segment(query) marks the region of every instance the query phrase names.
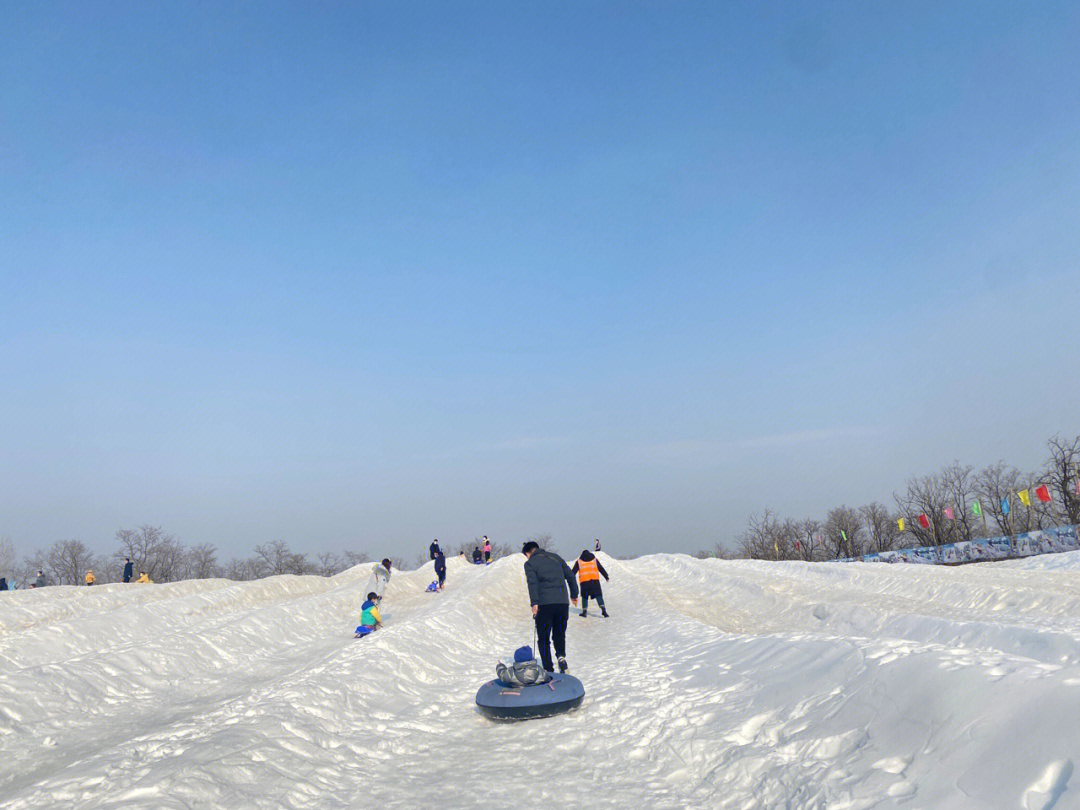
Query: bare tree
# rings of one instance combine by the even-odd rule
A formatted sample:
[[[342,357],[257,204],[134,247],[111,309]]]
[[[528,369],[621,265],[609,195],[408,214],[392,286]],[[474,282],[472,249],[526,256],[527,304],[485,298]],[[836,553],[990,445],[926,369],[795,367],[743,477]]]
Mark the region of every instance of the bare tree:
[[[923,477],[913,477],[908,481],[905,495],[893,494],[899,511],[907,520],[909,529],[917,539],[920,546],[940,546],[945,542],[949,531],[944,513],[945,508],[949,505],[949,497],[939,475],[928,475]],[[927,515],[929,527],[921,526],[916,516]]]
[[[255,546],[255,557],[258,565],[263,572],[262,576],[268,576],[288,574],[304,574],[312,571],[305,554],[292,552],[287,543],[281,540]]]
[[[1072,439],[1067,439],[1055,436],[1047,442],[1051,455],[1047,463],[1045,475],[1050,489],[1055,497],[1061,520],[1070,525],[1080,524],[1080,435]]]
[[[14,545],[9,537],[0,538],[0,576],[8,578],[14,582],[16,570],[17,560]]]
[[[821,523],[813,519],[806,519],[798,523],[798,542],[795,550],[799,558],[808,561],[825,559],[825,551]]]
[[[845,506],[841,506],[830,511],[826,517],[823,529],[823,533],[827,547],[835,551],[834,557],[854,557],[863,554],[864,536],[864,530],[860,513],[857,509]]]
[[[223,570],[224,576],[228,579],[236,581],[248,581],[257,579],[266,575],[255,558],[233,558],[225,565]]]
[[[45,552],[45,570],[52,574],[52,578],[56,584],[78,585],[83,583],[87,571],[95,567],[95,562],[93,553],[81,540],[68,540],[58,541]]]
[[[971,502],[976,498],[976,477],[972,467],[961,465],[957,460],[940,472],[939,481],[953,509],[953,517],[950,521],[943,513],[949,533],[947,538],[948,542],[966,541],[981,535],[981,521],[977,522],[975,516],[970,510]]]
[[[899,531],[896,521],[884,505],[878,502],[874,502],[858,509],[868,535],[866,549],[867,553],[878,553],[896,548]]]
[[[156,582],[172,581],[181,577],[184,557],[184,546],[173,535],[165,533],[161,527],[144,525],[135,530],[121,529],[115,534],[120,547],[114,556],[119,562],[130,557],[136,571],[144,571]]]
[[[215,545],[208,543],[203,543],[193,546],[188,552],[186,558],[186,578],[203,579],[219,577],[222,572],[217,562],[217,551]]]
[[[342,552],[339,559],[340,571],[344,571],[354,567],[371,561],[367,553],[347,550]]]
[[[781,559],[781,553],[778,541],[778,520],[775,514],[767,508],[760,516],[753,514],[749,517],[747,529],[735,539],[742,555],[749,558],[760,559]]]
[[[1011,506],[1009,514],[1004,511],[1002,504],[1007,498],[1010,505],[1016,500],[1013,494],[1018,488],[1020,473],[1016,468],[1007,466],[1002,460],[979,471],[976,477],[976,492],[979,498],[982,512],[990,514],[1002,535],[1013,535],[1013,522],[1011,516]]]

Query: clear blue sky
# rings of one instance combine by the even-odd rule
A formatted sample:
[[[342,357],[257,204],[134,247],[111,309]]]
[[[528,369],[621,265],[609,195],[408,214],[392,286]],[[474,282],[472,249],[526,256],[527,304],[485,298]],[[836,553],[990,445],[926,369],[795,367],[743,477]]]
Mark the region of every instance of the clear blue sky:
[[[767,505],[796,518],[880,498],[948,462],[1040,464],[1050,434],[1080,432],[1080,10],[1075,3],[563,3],[6,3],[0,26],[0,532],[24,551],[72,536],[106,550],[117,527],[159,523],[189,542],[214,541],[226,556],[279,537],[304,550],[356,548],[411,556],[435,536],[452,543],[484,533],[504,542],[547,531],[568,551],[599,535],[612,551],[693,550],[736,535],[749,513]]]

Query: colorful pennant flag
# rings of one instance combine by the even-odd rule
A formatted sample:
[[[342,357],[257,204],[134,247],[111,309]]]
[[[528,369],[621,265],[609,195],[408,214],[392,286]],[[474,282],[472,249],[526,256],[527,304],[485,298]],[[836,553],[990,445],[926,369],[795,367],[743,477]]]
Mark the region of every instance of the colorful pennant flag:
[[[1026,506],[1030,507],[1031,503],[1030,498],[1030,494],[1028,489],[1023,489],[1025,490],[1018,491],[1017,494],[1021,502]]]
[[[842,528],[840,532],[845,545],[848,541],[845,531]]]
[[[796,550],[801,552],[802,548],[801,542],[798,538],[795,545],[796,549]]]
[[[944,511],[944,515],[947,520],[954,520],[954,511],[953,507],[945,507]]]
[[[1001,499],[1001,510],[1003,515],[1007,516],[1010,511],[1010,505],[1007,497]]]
[[[906,522],[904,518],[897,519],[898,530],[901,532],[905,531]]]
[[[774,550],[777,557],[778,557],[779,553],[778,542],[777,540],[774,540]]]
[[[1045,485],[1040,485],[1036,490],[1036,494],[1038,498],[1041,502],[1048,502],[1051,500],[1051,496],[1047,486]]]
[[[1079,496],[1080,496],[1080,478],[1078,478],[1075,488],[1075,494]]]
[[[978,516],[982,516],[982,511],[980,502],[977,499],[972,502],[972,511],[973,515]]]
[[[922,528],[930,528],[930,523],[927,515],[924,513],[919,515],[919,522]]]

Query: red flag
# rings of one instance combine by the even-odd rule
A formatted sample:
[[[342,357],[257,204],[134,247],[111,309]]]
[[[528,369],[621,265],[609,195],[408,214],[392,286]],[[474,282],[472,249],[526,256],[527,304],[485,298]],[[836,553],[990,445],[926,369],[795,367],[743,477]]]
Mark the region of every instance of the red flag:
[[[1052,499],[1049,491],[1046,485],[1042,485],[1036,488],[1036,494],[1039,500],[1043,502],[1048,502]]]
[[[929,528],[930,524],[929,520],[926,514],[924,513],[919,515],[919,521],[920,525],[924,528]]]
[[[796,549],[797,551],[801,551],[801,542],[798,540],[796,540]]]

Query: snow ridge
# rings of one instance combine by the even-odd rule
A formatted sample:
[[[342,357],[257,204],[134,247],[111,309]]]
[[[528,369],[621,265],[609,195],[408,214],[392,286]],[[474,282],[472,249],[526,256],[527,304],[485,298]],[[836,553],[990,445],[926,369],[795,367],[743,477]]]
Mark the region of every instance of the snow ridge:
[[[544,804],[588,800],[599,807],[686,808],[1063,807],[1078,789],[1070,783],[1080,742],[1080,552],[1050,560],[956,568],[717,561],[661,554],[624,562],[601,556],[613,580],[605,588],[612,619],[570,617],[569,661],[588,692],[579,712],[546,720],[499,726],[474,711],[474,691],[492,676],[495,661],[531,637],[520,555],[481,568],[449,559],[449,590],[426,594],[432,570],[396,573],[386,592],[387,626],[367,640],[352,640],[370,564],[330,577],[278,577],[244,584],[215,580],[148,586],[60,587],[0,594],[0,807],[221,807],[351,808],[366,805],[491,807],[498,791]]]

